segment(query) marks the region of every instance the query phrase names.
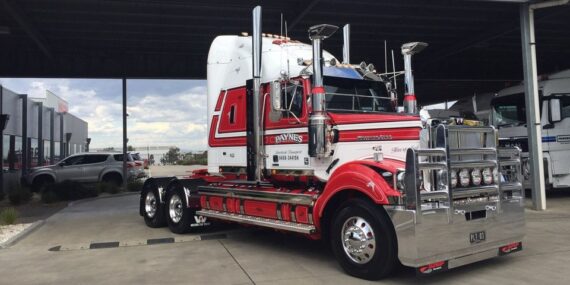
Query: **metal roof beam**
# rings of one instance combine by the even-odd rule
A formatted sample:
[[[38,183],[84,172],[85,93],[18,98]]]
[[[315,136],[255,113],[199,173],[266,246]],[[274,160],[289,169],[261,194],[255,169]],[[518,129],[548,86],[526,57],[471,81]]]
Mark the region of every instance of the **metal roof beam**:
[[[487,41],[492,40],[517,31],[520,29],[519,25],[515,23],[508,23],[500,27],[490,30],[471,38],[454,45],[435,54],[420,64],[422,67],[440,60],[446,57],[454,55],[461,53],[470,48],[477,45]],[[550,18],[568,10],[562,9],[558,9],[546,14],[542,15],[541,17],[537,17],[537,20]]]
[[[303,19],[306,15],[307,14],[318,4],[320,0],[313,0],[312,2],[308,4],[288,26],[288,29],[291,30]]]
[[[51,51],[46,41],[31,22],[25,17],[20,8],[16,4],[12,3],[14,1],[6,0],[0,0],[8,12],[20,26],[36,44],[40,49],[47,57],[52,58],[53,56]]]

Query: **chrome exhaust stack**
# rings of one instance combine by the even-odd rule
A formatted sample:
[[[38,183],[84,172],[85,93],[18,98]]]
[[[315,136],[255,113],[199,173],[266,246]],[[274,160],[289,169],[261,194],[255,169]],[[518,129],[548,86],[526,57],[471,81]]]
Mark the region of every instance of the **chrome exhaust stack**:
[[[415,95],[413,74],[412,71],[412,56],[420,52],[429,45],[423,42],[410,42],[402,45],[401,50],[402,54],[404,57],[405,79],[405,86],[404,103],[404,109],[405,113],[414,114],[418,114],[417,105],[417,101]]]
[[[342,64],[350,64],[350,24],[346,24],[343,28],[343,60]]]
[[[253,92],[252,115],[253,126],[252,130],[253,142],[251,149],[248,149],[248,163],[248,168],[254,168],[248,171],[248,180],[261,181],[262,177],[262,168],[264,164],[262,132],[263,128],[261,124],[261,90],[261,64],[262,42],[261,24],[262,18],[262,11],[260,6],[256,6],[253,11],[252,16],[253,23],[252,44],[252,62],[253,84],[252,88]]]
[[[312,101],[312,112],[309,118],[309,156],[313,157],[322,158],[326,156],[326,124],[328,120],[328,117],[326,113],[325,96],[325,92],[323,84],[323,72],[322,72],[324,61],[322,57],[322,49],[321,42],[335,33],[338,27],[326,24],[321,24],[308,29],[309,37],[312,41],[313,57],[312,63],[313,67]]]

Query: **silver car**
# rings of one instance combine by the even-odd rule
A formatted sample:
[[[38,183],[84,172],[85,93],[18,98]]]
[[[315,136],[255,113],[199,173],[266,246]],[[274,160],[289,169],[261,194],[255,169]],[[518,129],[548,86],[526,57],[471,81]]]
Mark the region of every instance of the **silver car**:
[[[68,180],[86,183],[107,182],[119,185],[122,183],[122,168],[123,154],[119,153],[107,153],[99,152],[97,153],[85,153],[75,154],[68,157],[54,165],[31,168],[25,178],[27,183],[32,186],[32,191],[38,191],[46,184]],[[127,160],[127,179],[137,176],[135,166],[132,157],[128,153]]]

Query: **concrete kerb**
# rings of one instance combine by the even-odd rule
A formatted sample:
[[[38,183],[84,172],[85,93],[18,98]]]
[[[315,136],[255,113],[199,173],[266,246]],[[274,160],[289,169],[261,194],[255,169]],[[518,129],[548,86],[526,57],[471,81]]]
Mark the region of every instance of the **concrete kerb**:
[[[28,227],[19,233],[2,243],[0,243],[0,249],[8,248],[27,236],[37,229],[45,223],[45,220],[40,220],[33,223]]]

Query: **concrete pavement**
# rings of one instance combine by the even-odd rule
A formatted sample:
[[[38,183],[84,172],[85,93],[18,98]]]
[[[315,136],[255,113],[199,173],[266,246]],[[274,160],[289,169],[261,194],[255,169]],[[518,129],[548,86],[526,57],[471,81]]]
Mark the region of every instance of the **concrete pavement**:
[[[369,282],[353,278],[343,273],[325,244],[296,236],[249,228],[224,227],[215,230],[227,234],[207,239],[200,239],[201,234],[175,235],[169,232],[167,228],[157,229],[147,228],[138,213],[138,195],[128,195],[76,203],[49,218],[43,226],[9,249],[0,250],[0,280],[8,280],[15,284],[209,284],[401,284],[423,283],[454,284],[461,282],[467,284],[567,284],[568,265],[570,261],[570,192],[566,191],[555,195],[549,199],[550,210],[543,212],[527,211],[527,236],[524,242],[525,250],[519,253],[478,263],[430,277],[416,278],[412,269],[404,268],[388,279],[377,282]],[[120,247],[103,249],[88,249],[90,243],[119,242]],[[167,244],[147,245],[143,241],[173,237],[178,242]],[[49,251],[56,245],[69,250]]]

